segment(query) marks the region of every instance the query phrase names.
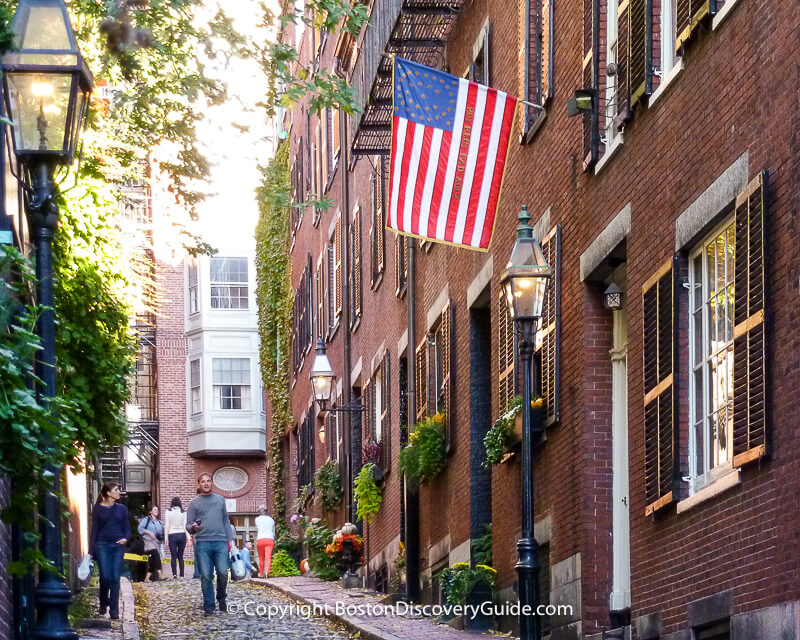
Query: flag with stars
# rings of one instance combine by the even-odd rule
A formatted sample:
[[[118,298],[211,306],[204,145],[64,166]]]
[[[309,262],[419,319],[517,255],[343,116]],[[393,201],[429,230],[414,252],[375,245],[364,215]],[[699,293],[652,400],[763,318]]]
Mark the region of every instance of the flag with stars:
[[[388,227],[397,231],[427,239],[486,250],[490,242],[517,99],[501,91],[397,57],[394,64],[393,115]]]

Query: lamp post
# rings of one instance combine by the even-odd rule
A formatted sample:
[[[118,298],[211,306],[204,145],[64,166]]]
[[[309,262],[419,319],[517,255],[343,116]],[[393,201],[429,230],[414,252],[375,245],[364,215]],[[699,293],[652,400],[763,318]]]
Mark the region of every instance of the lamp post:
[[[40,397],[45,404],[56,395],[55,349],[52,273],[52,243],[58,220],[54,174],[57,168],[71,164],[75,157],[79,136],[85,124],[93,81],[91,73],[79,50],[63,0],[20,0],[12,25],[17,49],[4,55],[2,60],[4,96],[11,127],[14,150],[21,167],[21,181],[26,189],[26,206],[36,254],[37,302],[44,307],[37,323],[37,330],[43,346],[35,363]],[[40,548],[56,571],[42,569],[35,593],[37,614],[36,639],[77,639],[78,635],[71,627],[67,617],[71,594],[60,574],[63,568],[60,524],[61,512],[59,501],[61,468],[50,465],[45,470],[52,478],[51,488],[43,498]]]
[[[315,350],[316,355],[310,373],[310,378],[314,392],[314,397],[321,412],[353,412],[358,413],[367,411],[367,406],[362,403],[351,403],[338,406],[329,407],[328,403],[332,400],[333,391],[336,385],[336,376],[331,367],[324,341],[319,338]]]
[[[539,602],[537,553],[538,545],[533,535],[534,515],[533,438],[541,432],[541,420],[537,411],[537,424],[535,429],[531,419],[532,365],[537,323],[541,316],[547,284],[552,272],[544,257],[540,246],[534,237],[527,208],[523,206],[519,216],[516,241],[506,270],[501,281],[506,295],[508,307],[514,320],[519,341],[519,348],[523,369],[522,409],[523,417],[522,454],[522,536],[517,544],[519,559],[516,568],[519,577],[520,621],[520,640],[539,640],[540,629],[538,616],[532,614]]]

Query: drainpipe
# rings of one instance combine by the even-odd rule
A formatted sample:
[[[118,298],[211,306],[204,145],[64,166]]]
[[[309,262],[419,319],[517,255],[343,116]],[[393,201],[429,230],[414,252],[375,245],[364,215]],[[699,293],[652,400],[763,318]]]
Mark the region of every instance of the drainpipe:
[[[408,600],[418,602],[420,598],[420,572],[419,515],[419,497],[418,490],[410,492],[408,485],[404,483],[405,491],[405,502],[406,562],[406,595]],[[415,308],[415,242],[413,238],[408,237],[403,240],[408,243],[408,269],[407,286],[408,308],[408,345],[407,349],[409,365],[407,380],[408,396],[407,407],[408,433],[412,432],[415,424],[416,408],[416,383],[415,376],[416,368],[415,351],[417,342],[416,337]]]
[[[341,246],[342,292],[343,367],[344,367],[342,388],[344,405],[349,407],[352,399],[351,371],[350,316],[348,279],[349,267],[349,212],[350,208],[349,179],[349,159],[347,137],[347,117],[344,109],[339,109],[340,129],[340,157],[342,181],[342,221]],[[347,453],[346,458],[345,515],[347,522],[355,522],[355,511],[353,503],[353,478],[358,469],[355,464],[360,461],[360,442],[355,442],[352,436],[353,411],[344,411],[343,415],[345,420],[344,437],[344,448]],[[359,459],[355,460],[358,453]]]

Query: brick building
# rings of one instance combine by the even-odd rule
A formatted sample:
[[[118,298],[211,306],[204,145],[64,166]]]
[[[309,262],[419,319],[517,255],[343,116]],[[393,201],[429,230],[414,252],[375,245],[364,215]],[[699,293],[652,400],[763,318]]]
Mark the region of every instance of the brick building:
[[[470,558],[470,543],[490,521],[501,595],[514,600],[521,497],[519,450],[487,471],[482,437],[518,389],[513,334],[498,279],[510,254],[519,207],[526,203],[556,277],[550,283],[537,358],[546,432],[535,452],[535,516],[543,599],[575,607],[573,616],[554,616],[545,623],[552,638],[600,638],[601,631],[630,626],[637,638],[797,638],[800,634],[800,583],[797,576],[797,431],[790,417],[796,408],[798,333],[795,324],[800,265],[793,244],[798,115],[791,102],[798,92],[797,10],[790,2],[735,0],[699,3],[589,0],[554,7],[549,0],[520,0],[517,12],[498,0],[450,1],[375,0],[368,27],[356,38],[307,28],[289,32],[305,64],[339,71],[359,91],[366,113],[341,119],[336,111],[313,114],[301,103],[288,116],[295,201],[324,193],[335,205],[325,211],[302,207],[293,214],[291,255],[295,299],[292,399],[296,428],[285,440],[289,499],[327,458],[342,460],[343,477],[361,468],[361,443],[383,440],[383,506],[365,532],[369,580],[383,589],[400,538],[408,544],[409,580],[422,586],[423,599],[437,599],[436,570]],[[402,238],[385,230],[391,111],[391,65],[384,53],[400,55],[517,95],[545,108],[519,107],[491,246],[488,254]],[[450,447],[445,471],[416,495],[405,492],[396,469],[405,423],[436,409],[448,413]],[[364,400],[368,412],[319,415],[308,377],[316,338],[322,337],[339,380],[339,403]],[[565,105],[578,89],[590,89],[592,110],[570,118]],[[624,294],[621,310],[606,310],[603,295],[613,282]],[[328,516],[333,526],[352,516],[348,491],[342,509]]]
[[[240,547],[243,539],[255,537],[254,515],[266,499],[266,418],[258,359],[259,346],[255,302],[254,240],[246,232],[227,240],[224,232],[204,234],[218,252],[213,256],[188,257],[180,236],[174,236],[175,205],[166,183],[158,179],[158,157],[154,158],[153,201],[155,215],[166,222],[155,226],[155,286],[159,308],[156,314],[155,351],[158,367],[157,395],[159,422],[158,499],[162,514],[175,496],[180,497],[185,508],[196,493],[198,475],[202,472],[212,473],[215,491],[227,498],[227,507],[237,529]]]

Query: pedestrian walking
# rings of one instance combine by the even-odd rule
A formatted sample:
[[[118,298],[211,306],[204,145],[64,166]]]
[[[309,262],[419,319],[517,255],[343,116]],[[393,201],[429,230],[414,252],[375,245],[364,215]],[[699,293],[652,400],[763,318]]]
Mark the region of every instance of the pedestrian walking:
[[[107,483],[102,486],[98,500],[93,509],[89,553],[96,559],[99,566],[100,582],[100,615],[105,615],[107,610],[111,619],[119,619],[119,602],[120,580],[126,541],[132,536],[126,507],[118,502],[120,495],[119,485],[115,483]]]
[[[259,516],[256,517],[255,522],[257,529],[257,539],[256,546],[259,559],[259,577],[263,578],[268,577],[271,566],[271,558],[274,546],[275,528],[275,524],[273,518],[267,514],[266,506],[262,505],[259,509]]]
[[[245,543],[241,552],[241,557],[249,576],[253,577],[256,572],[256,568],[251,563],[252,544],[248,539]]]
[[[164,539],[164,529],[162,524],[158,518],[158,507],[153,505],[148,515],[140,520],[138,530],[144,541],[144,548],[145,552],[149,557],[147,573],[145,577],[145,581],[150,580],[153,575],[157,576],[154,581],[164,580],[161,559],[161,549]]]
[[[183,510],[180,497],[175,496],[171,502],[171,508],[166,512],[165,519],[165,526],[167,534],[170,556],[170,561],[173,578],[178,578],[177,568],[179,564],[180,573],[180,577],[184,578],[184,554],[187,542],[187,534],[186,530],[187,518],[187,513]]]
[[[212,492],[213,484],[211,474],[201,473],[198,479],[199,493],[189,504],[187,516],[187,532],[195,536],[195,563],[200,572],[203,598],[203,607],[205,615],[212,615],[214,611],[214,592],[213,577],[216,570],[216,598],[220,611],[226,611],[226,599],[228,570],[230,565],[229,550],[234,543],[224,498]]]

